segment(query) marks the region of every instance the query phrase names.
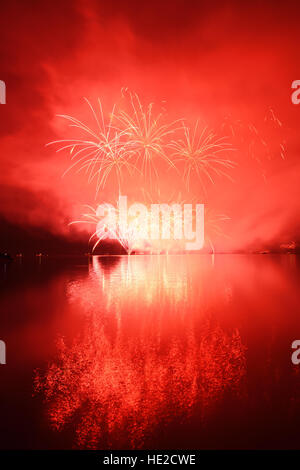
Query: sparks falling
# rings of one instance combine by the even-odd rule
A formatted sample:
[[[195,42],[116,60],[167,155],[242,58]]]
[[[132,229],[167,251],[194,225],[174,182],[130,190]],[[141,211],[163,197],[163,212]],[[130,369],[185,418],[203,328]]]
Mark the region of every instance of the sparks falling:
[[[230,172],[237,164],[228,158],[228,154],[234,150],[227,137],[218,137],[216,133],[203,126],[201,130],[198,120],[193,127],[188,127],[183,119],[167,122],[164,112],[153,113],[153,103],[144,105],[137,94],[122,90],[123,105],[113,106],[108,118],[105,117],[100,98],[95,109],[89,100],[85,99],[92,115],[93,125],[89,125],[74,117],[64,114],[59,116],[68,122],[69,126],[79,133],[72,138],[53,141],[47,145],[58,145],[57,152],[68,151],[71,162],[64,175],[72,171],[86,173],[88,184],[95,182],[95,198],[98,198],[100,190],[104,189],[109,179],[113,181],[119,195],[126,194],[126,186],[134,176],[134,181],[142,175],[144,184],[148,182],[152,188],[153,173],[159,182],[162,161],[168,166],[162,170],[174,169],[180,180],[177,194],[181,195],[182,183],[190,193],[190,181],[192,173],[199,179],[202,194],[206,194],[208,184],[215,184],[215,177],[224,177],[232,179]],[[103,224],[99,230],[99,216],[93,207],[87,205],[87,211],[70,224],[94,225],[94,230],[90,238],[94,251],[104,239],[116,239],[129,255],[136,250],[151,252],[166,252],[175,247],[160,240],[160,246],[149,240],[137,241],[136,232],[144,230],[137,218],[127,228]],[[174,214],[172,221],[173,233],[179,222]],[[150,227],[154,231],[159,231],[159,227]],[[211,235],[208,235],[209,243],[212,247]],[[127,173],[128,179],[124,178]]]
[[[189,190],[191,174],[196,174],[200,182],[202,188],[205,193],[206,190],[206,180],[214,184],[215,183],[214,176],[216,175],[231,178],[228,170],[233,169],[236,163],[222,156],[234,150],[225,137],[218,138],[214,133],[210,131],[205,127],[200,131],[198,121],[193,129],[183,124],[184,137],[176,141],[171,141],[169,146],[173,151],[173,156],[179,162],[184,162],[184,167],[183,176]]]
[[[175,127],[176,122],[162,124],[163,112],[156,115],[153,112],[153,102],[147,106],[143,106],[138,95],[129,93],[130,105],[130,112],[120,111],[117,118],[122,127],[121,133],[126,136],[128,145],[135,153],[137,160],[141,162],[141,169],[144,174],[153,171],[157,177],[158,173],[155,163],[155,157],[159,158],[163,160],[169,165],[175,167],[173,163],[166,153],[167,143],[167,138],[175,132]]]

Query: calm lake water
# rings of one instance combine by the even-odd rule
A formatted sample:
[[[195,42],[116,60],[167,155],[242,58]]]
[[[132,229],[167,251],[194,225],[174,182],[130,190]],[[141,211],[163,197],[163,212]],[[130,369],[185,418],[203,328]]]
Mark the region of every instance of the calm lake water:
[[[300,337],[300,312],[299,289],[300,258],[295,255],[193,255],[117,257],[27,259],[1,267],[0,310],[1,314],[0,337],[7,345],[7,365],[0,365],[0,447],[41,449],[64,448],[128,449],[133,448],[163,449],[266,448],[300,448],[299,430],[300,418],[300,367],[291,363],[291,343]]]

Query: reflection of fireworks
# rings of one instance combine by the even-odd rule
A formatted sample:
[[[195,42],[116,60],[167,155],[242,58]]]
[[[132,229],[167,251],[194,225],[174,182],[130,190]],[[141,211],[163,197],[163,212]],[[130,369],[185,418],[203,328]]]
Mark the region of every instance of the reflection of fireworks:
[[[230,177],[226,171],[234,167],[235,163],[227,159],[221,157],[226,152],[234,150],[229,142],[227,142],[225,137],[218,138],[213,132],[209,132],[206,127],[200,132],[198,130],[198,120],[193,130],[183,124],[184,138],[170,143],[169,147],[174,151],[173,156],[179,161],[183,161],[185,165],[184,170],[184,177],[186,180],[188,188],[190,183],[191,173],[196,174],[200,180],[203,190],[205,190],[205,178],[214,183],[214,175]]]
[[[76,445],[82,448],[98,449],[106,435],[109,441],[128,439],[133,448],[142,447],[161,420],[165,423],[170,422],[174,419],[174,409],[178,415],[189,417],[200,407],[202,418],[220,400],[226,391],[231,390],[238,396],[245,370],[244,348],[238,331],[228,336],[219,326],[203,328],[200,338],[188,330],[182,338],[165,337],[166,347],[162,345],[160,329],[156,327],[155,336],[146,329],[141,336],[133,339],[127,339],[121,329],[118,333],[114,341],[110,340],[99,320],[95,317],[90,319],[89,325],[69,349],[62,340],[59,345],[58,357],[43,376],[35,376],[36,390],[42,390],[49,405],[48,413],[53,428],[60,431],[70,423],[76,423]]]
[[[77,337],[59,341],[56,357],[47,365],[45,370],[35,373],[35,392],[41,391],[45,399],[46,413],[54,430],[71,432],[75,430],[75,445],[84,448],[132,448],[145,447],[152,444],[152,437],[163,434],[174,424],[181,425],[188,420],[190,424],[199,423],[205,433],[205,425],[211,414],[215,412],[228,392],[237,402],[245,393],[246,364],[245,349],[239,329],[224,328],[207,313],[215,310],[215,286],[219,294],[223,292],[225,304],[222,299],[219,307],[228,303],[226,287],[231,287],[231,283],[215,283],[215,273],[210,269],[206,256],[199,262],[191,257],[170,257],[93,257],[87,277],[75,278],[69,281],[66,290],[68,305],[84,319]],[[111,265],[109,270],[105,261]]]
[[[54,144],[63,144],[57,151],[69,150],[71,159],[74,163],[66,170],[65,174],[72,169],[79,171],[85,170],[88,177],[88,183],[96,178],[97,184],[96,195],[100,188],[105,186],[108,176],[114,171],[120,188],[121,173],[121,169],[125,167],[130,171],[133,166],[128,160],[134,153],[122,142],[120,134],[112,127],[112,123],[114,116],[114,107],[112,111],[107,125],[105,122],[101,103],[98,99],[99,111],[99,117],[90,102],[86,99],[91,111],[97,125],[97,129],[93,130],[86,124],[73,117],[66,115],[59,115],[70,122],[70,127],[78,128],[88,138],[76,139],[64,139],[51,142],[47,145]]]
[[[143,107],[137,94],[130,94],[131,114],[121,110],[118,115],[117,118],[124,127],[122,133],[127,137],[129,147],[136,153],[137,157],[142,159],[142,171],[146,172],[152,168],[157,176],[157,170],[153,162],[153,156],[160,157],[170,165],[175,166],[165,153],[165,147],[164,138],[173,133],[172,124],[161,124],[162,116],[162,112],[154,117],[152,110],[153,106],[152,102],[148,107]]]

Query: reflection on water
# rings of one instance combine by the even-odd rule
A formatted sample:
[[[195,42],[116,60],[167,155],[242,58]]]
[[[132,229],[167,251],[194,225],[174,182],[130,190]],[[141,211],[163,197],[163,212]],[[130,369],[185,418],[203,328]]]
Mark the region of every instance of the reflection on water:
[[[199,418],[203,417],[228,388],[238,393],[245,373],[245,363],[244,350],[238,330],[228,334],[217,324],[204,318],[197,334],[193,319],[186,318],[188,302],[192,287],[188,274],[188,264],[179,263],[176,257],[94,258],[88,277],[69,284],[68,295],[71,303],[80,303],[86,322],[83,330],[70,346],[66,346],[63,340],[59,341],[57,357],[45,374],[36,377],[36,388],[45,392],[50,422],[58,430],[72,421],[76,429],[76,443],[81,447],[100,447],[103,440],[113,445],[115,438],[119,441],[124,438],[131,447],[141,447],[161,422],[170,422],[179,416],[186,417],[200,411]]]
[[[299,382],[298,370],[290,364],[290,345],[297,335],[299,312],[298,283],[299,277],[299,259],[294,256],[278,257],[266,256],[217,256],[213,263],[210,256],[193,255],[163,256],[97,257],[68,265],[62,261],[52,265],[49,259],[24,277],[24,267],[11,267],[16,270],[5,274],[5,294],[1,301],[1,308],[11,316],[18,312],[18,329],[12,337],[22,345],[23,356],[14,360],[18,367],[28,370],[32,390],[32,373],[34,369],[34,397],[28,398],[28,403],[37,403],[40,396],[43,400],[36,419],[44,435],[35,438],[39,447],[122,448],[156,447],[183,448],[262,447],[291,446],[295,417],[300,412],[300,405],[297,393]],[[14,407],[17,399],[7,391],[7,398]],[[57,441],[46,433],[48,427]],[[10,323],[7,315],[8,344]]]

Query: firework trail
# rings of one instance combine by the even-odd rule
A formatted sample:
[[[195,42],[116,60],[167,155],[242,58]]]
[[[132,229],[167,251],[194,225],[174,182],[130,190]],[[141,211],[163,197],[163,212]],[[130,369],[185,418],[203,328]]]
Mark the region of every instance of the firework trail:
[[[227,171],[235,167],[236,163],[222,156],[229,151],[233,151],[234,149],[229,142],[226,141],[226,137],[219,138],[205,127],[200,132],[198,129],[198,120],[193,130],[183,123],[184,139],[174,140],[168,145],[173,151],[172,156],[178,161],[184,162],[184,168],[183,177],[186,182],[189,191],[191,175],[197,175],[202,187],[203,191],[206,192],[206,179],[214,184],[214,176],[224,176],[231,179]]]
[[[214,239],[218,237],[228,237],[223,228],[223,223],[229,221],[230,217],[225,214],[218,214],[212,209],[205,205],[204,212],[205,210],[205,239],[214,254],[215,249],[214,246]],[[191,204],[191,211],[185,214],[185,223],[186,223],[193,227],[196,223],[196,208],[197,200],[195,199],[184,200],[180,191],[177,195],[175,192],[167,199],[166,203],[170,206],[178,204],[181,208],[186,204]],[[170,212],[170,218],[171,238],[176,239],[174,235],[177,227],[182,224],[182,219],[180,214],[174,211]],[[148,191],[142,190],[146,201],[147,199],[151,204],[155,203],[159,203],[162,199],[159,187],[156,191],[155,199]]]
[[[277,144],[277,151],[282,159],[284,160],[286,157],[286,142],[282,137],[280,130],[281,131],[283,127],[282,123],[275,114],[274,110],[271,108],[269,108],[264,119],[266,123],[271,129],[275,130],[276,134],[279,135],[279,141]],[[272,151],[269,155],[269,159],[273,158],[272,157]]]
[[[180,209],[179,211],[173,210],[168,210],[169,222],[169,236],[166,240],[162,236],[163,227],[160,217],[150,217],[145,220],[137,215],[129,217],[128,221],[124,226],[120,222],[120,211],[118,205],[115,207],[107,203],[101,204],[101,213],[96,209],[90,206],[85,206],[86,210],[81,216],[79,220],[75,220],[69,225],[82,224],[95,227],[91,236],[90,235],[89,243],[93,242],[92,253],[103,240],[116,240],[130,256],[133,251],[140,250],[154,253],[174,251],[176,252],[184,250],[186,240],[183,235],[183,223],[192,227],[196,225],[196,210],[194,204],[190,204],[191,210],[187,213],[181,210],[185,203],[182,199],[180,192],[175,199],[173,196],[164,204],[170,208],[177,205]],[[215,237],[225,236],[221,226],[222,222],[229,220],[228,216],[220,214],[216,214],[213,210],[205,207],[205,230],[206,234],[205,238],[213,253],[215,252],[213,241]],[[158,234],[158,238],[151,238],[152,233]],[[151,201],[151,205],[156,203],[162,207],[165,205]],[[145,192],[147,199],[151,198],[150,194]],[[176,235],[178,232],[182,234],[179,238]],[[148,207],[149,214],[151,213]]]
[[[108,177],[114,172],[117,179],[119,194],[121,190],[122,170],[125,167],[131,176],[133,170],[139,170],[128,160],[133,156],[133,152],[127,148],[126,144],[122,144],[120,141],[120,137],[117,133],[112,142],[108,143],[106,147],[106,152],[104,157],[99,165],[99,167],[95,169],[95,164],[97,165],[99,163],[96,159],[96,162],[86,162],[82,167],[87,166],[86,167],[90,168],[91,163],[93,164],[92,177],[91,179],[96,178],[97,182],[96,191],[96,197],[100,189],[100,188],[105,186],[107,181]]]
[[[166,145],[165,138],[176,131],[173,127],[176,121],[169,124],[161,124],[163,114],[161,113],[155,116],[153,113],[153,102],[147,106],[143,106],[137,94],[130,93],[130,113],[120,110],[116,117],[123,129],[121,133],[126,136],[128,145],[137,157],[137,161],[141,159],[142,163],[142,171],[145,175],[149,172],[151,178],[151,169],[158,177],[157,169],[154,162],[155,156],[161,159],[169,165],[175,168],[175,166],[171,160],[166,154]]]
[[[163,122],[163,113],[154,114],[152,103],[146,106],[142,104],[137,94],[131,93],[122,96],[129,99],[127,110],[114,106],[108,120],[104,118],[103,110],[100,99],[96,108],[85,98],[92,114],[94,126],[90,126],[76,118],[68,115],[58,115],[68,122],[69,126],[80,132],[79,137],[57,140],[46,145],[56,144],[60,147],[55,152],[68,151],[71,158],[71,164],[64,174],[72,170],[85,172],[88,183],[96,181],[96,196],[106,185],[109,178],[114,177],[117,182],[118,190],[121,195],[121,183],[125,169],[131,177],[134,171],[150,176],[153,171],[158,177],[157,161],[161,160],[168,164],[168,168],[174,168],[180,173],[176,163],[184,162],[183,178],[189,190],[191,176],[196,175],[200,181],[202,189],[206,193],[206,182],[214,183],[215,176],[225,176],[231,179],[228,173],[236,164],[225,157],[225,153],[235,149],[226,141],[226,137],[219,137],[207,128],[199,129],[198,120],[193,128],[189,128],[183,119],[167,123]],[[94,230],[88,242],[94,242],[92,252],[104,239],[116,239],[129,255],[133,250],[142,249],[159,251],[164,247],[167,251],[173,246],[160,238],[157,247],[149,235],[142,239],[135,234],[144,232],[142,219],[138,217],[131,218],[131,222],[124,227],[119,225],[118,209],[107,203],[108,220],[114,210],[115,222],[101,223],[102,218],[92,206],[86,206],[87,210],[79,218],[70,224],[79,224],[94,225]],[[170,239],[175,240],[182,222],[182,213],[173,209],[170,213]],[[181,192],[176,197],[168,196],[165,205],[169,206],[177,205],[182,208],[185,204],[181,197]],[[161,233],[160,220],[153,217],[149,221],[150,233]],[[188,222],[190,226],[194,226],[195,209],[191,209]],[[215,224],[223,219],[217,216],[218,220],[211,222],[212,232],[216,232]],[[154,204],[161,204],[162,199],[158,188],[159,199]],[[273,112],[270,119],[279,125]],[[177,138],[177,131],[184,134]],[[176,128],[175,123],[181,123]],[[213,246],[209,237],[209,244]]]
[[[89,239],[90,244],[93,240],[92,253],[93,253],[99,244],[104,240],[117,240],[119,243],[130,256],[133,250],[138,248],[140,240],[137,236],[138,231],[141,227],[138,224],[138,217],[137,217],[123,227],[119,222],[119,211],[118,207],[114,207],[107,203],[101,204],[106,213],[105,220],[107,222],[103,222],[103,215],[98,215],[98,210],[88,205],[84,207],[87,209],[81,216],[80,220],[72,221],[69,225],[81,224],[86,225],[91,225],[95,228]]]
[[[224,214],[216,214],[214,210],[209,208],[206,205],[205,210],[205,238],[211,249],[214,255],[215,249],[213,242],[215,237],[229,237],[225,233],[222,227],[223,222],[229,221],[231,218]]]
[[[56,152],[68,150],[72,161],[73,162],[64,173],[65,174],[74,169],[78,171],[84,170],[88,177],[88,184],[96,179],[96,197],[101,187],[104,187],[109,176],[114,172],[117,179],[119,190],[122,176],[122,169],[126,168],[129,172],[133,169],[138,169],[129,161],[134,153],[122,139],[120,134],[112,124],[115,114],[115,107],[113,107],[108,124],[105,121],[101,102],[98,98],[98,114],[89,101],[85,97],[85,100],[89,106],[96,124],[96,130],[92,129],[86,124],[74,117],[67,115],[58,115],[69,122],[69,126],[79,129],[84,136],[80,139],[64,139],[51,142],[46,145],[59,144],[63,144]]]
[[[192,205],[192,210],[189,215],[190,219],[192,222],[192,226],[195,219],[196,212],[191,200],[187,201],[182,198],[182,193],[175,191],[170,195],[164,197],[161,192],[159,186],[153,191],[151,189],[151,193],[142,188],[142,193],[145,201],[149,207],[153,204],[157,204],[162,205],[161,200],[169,207],[178,206],[182,210],[176,211],[171,210],[169,213],[170,221],[169,227],[170,229],[170,239],[172,242],[166,248],[167,253],[171,249],[173,244],[177,241],[177,248],[183,248],[185,240],[181,243],[181,246],[179,241],[176,236],[182,226],[184,218],[184,214],[182,212],[183,205],[188,203]],[[161,228],[159,219],[150,219],[150,232],[161,233]],[[153,240],[151,242],[154,246]]]
[[[275,158],[278,154],[283,161],[286,157],[286,142],[283,138],[283,125],[276,115],[273,109],[270,107],[264,117],[262,125],[259,128],[252,123],[239,120],[235,120],[230,116],[226,116],[221,127],[222,130],[230,134],[234,140],[237,147],[246,148],[248,156],[261,164],[264,159],[270,160]]]
[[[102,233],[97,230],[97,226],[100,219],[97,214],[97,210],[91,206],[87,205],[85,207],[87,211],[80,215],[81,219],[70,222],[69,226],[78,224],[91,225],[95,227],[95,229],[89,239],[89,243],[96,238],[96,240],[92,248],[92,253],[96,249],[100,242],[109,236],[110,230],[109,226],[104,227]]]

